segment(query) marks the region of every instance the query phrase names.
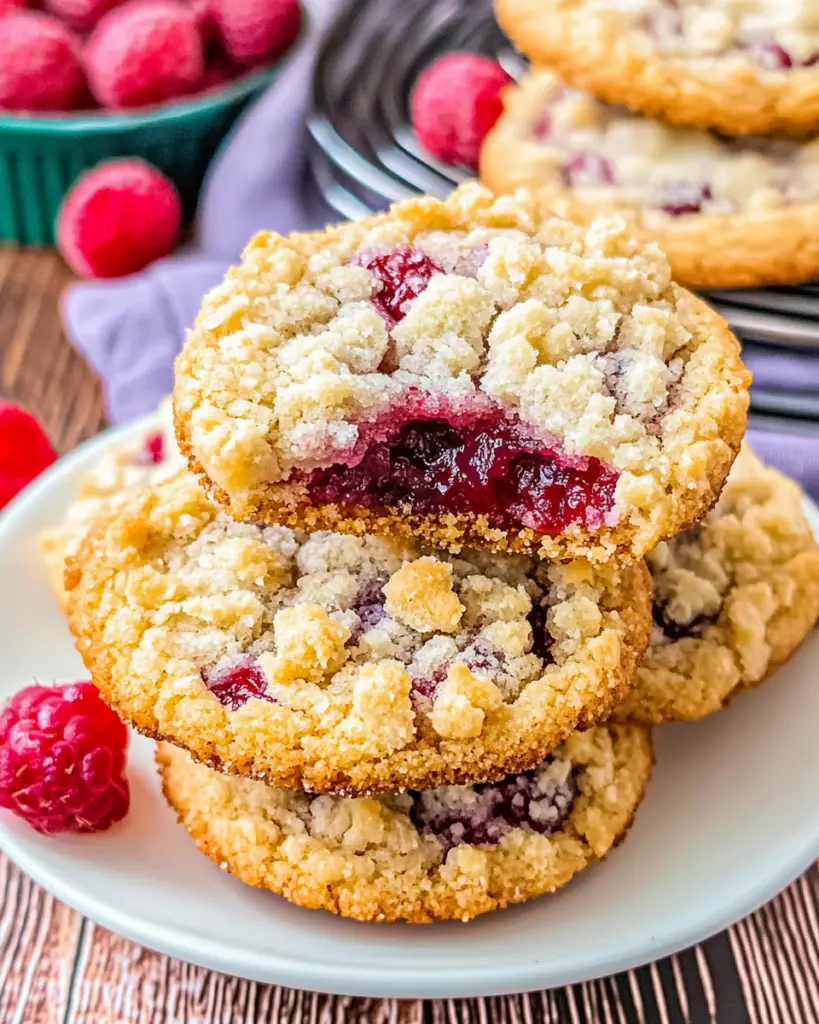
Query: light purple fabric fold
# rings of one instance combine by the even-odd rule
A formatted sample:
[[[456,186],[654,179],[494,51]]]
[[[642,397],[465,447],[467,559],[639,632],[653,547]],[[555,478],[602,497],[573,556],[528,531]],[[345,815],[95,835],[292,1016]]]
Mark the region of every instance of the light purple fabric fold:
[[[267,227],[285,233],[299,229],[320,228],[334,218],[310,179],[306,165],[304,114],[310,88],[317,41],[338,0],[322,0],[311,7],[308,33],[270,89],[239,121],[211,164],[200,196],[194,244],[184,252],[160,261],[141,273],[114,281],[89,281],[70,286],[62,298],[62,317],[68,337],[102,379],[109,420],[116,424],[151,410],[172,388],[173,361],[198,310],[203,294],[220,280],[229,264],[237,260],[244,245],[254,232]]]
[[[220,280],[227,266],[237,258],[253,232],[266,227],[283,233],[320,227],[334,218],[311,181],[305,161],[304,110],[309,97],[317,41],[339,0],[323,0],[312,5],[308,35],[269,91],[240,120],[214,160],[203,187],[198,208],[194,244],[184,252],[161,261],[141,273],[115,281],[86,282],[69,287],[62,301],[63,319],[68,336],[102,379],[109,419],[116,424],[153,409],[172,387],[173,362],[205,292]],[[746,358],[760,387],[785,391],[796,390],[819,395],[819,357],[746,346]],[[752,442],[762,457],[803,481],[810,492],[819,499],[819,437],[766,430],[751,432]]]

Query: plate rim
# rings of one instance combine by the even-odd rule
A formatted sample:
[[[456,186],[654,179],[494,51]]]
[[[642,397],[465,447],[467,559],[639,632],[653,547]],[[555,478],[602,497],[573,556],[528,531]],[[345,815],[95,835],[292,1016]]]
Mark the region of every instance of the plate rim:
[[[819,855],[819,820],[787,861],[779,863],[763,881],[735,896],[730,902],[666,930],[661,938],[648,933],[625,950],[618,946],[602,956],[592,945],[585,957],[574,957],[571,964],[522,959],[520,967],[460,966],[456,978],[448,965],[426,967],[414,976],[394,968],[363,966],[356,973],[349,964],[337,965],[325,961],[320,966],[301,957],[267,953],[255,957],[244,949],[239,956],[230,946],[187,933],[182,926],[170,927],[121,911],[96,898],[94,892],[80,891],[61,875],[42,865],[0,818],[0,849],[29,877],[48,892],[94,922],[145,947],[199,966],[250,980],[346,996],[386,998],[460,998],[511,994],[575,984],[636,968],[683,950],[728,928],[773,898],[812,865]],[[58,460],[11,502],[0,515],[0,548],[5,538],[52,487],[111,446],[140,434],[156,419],[153,413],[126,424],[105,430]],[[819,506],[806,497],[806,511],[815,529],[819,530]]]

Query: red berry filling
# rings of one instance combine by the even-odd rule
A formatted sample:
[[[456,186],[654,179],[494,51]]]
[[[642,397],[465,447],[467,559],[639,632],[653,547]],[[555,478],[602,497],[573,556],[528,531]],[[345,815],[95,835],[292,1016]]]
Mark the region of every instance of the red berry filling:
[[[676,641],[686,638],[696,638],[701,637],[707,627],[716,621],[719,613],[712,615],[702,614],[697,616],[685,623],[678,622],[669,615],[667,607],[661,602],[655,600],[653,607],[653,621],[660,628],[667,639],[671,641]]]
[[[751,52],[758,63],[763,67],[769,70],[783,70],[793,67],[793,61],[790,54],[779,44],[775,42],[770,42],[754,47]]]
[[[95,686],[88,681],[59,686],[30,686],[13,696],[0,715],[0,805],[13,811],[37,831],[47,834],[103,831],[124,817],[129,808],[130,794],[125,770],[128,735],[125,727],[113,711],[104,703]]]
[[[672,216],[699,213],[704,203],[713,198],[709,184],[705,182],[678,181],[676,182],[668,182],[663,185],[660,201],[662,210]]]
[[[437,667],[430,676],[418,676],[412,678],[411,687],[411,695],[415,698],[421,697],[429,701],[434,701],[437,693],[438,688],[445,679],[449,668],[449,663]]]
[[[371,257],[364,265],[377,279],[380,284],[372,298],[374,305],[390,326],[400,321],[407,313],[406,305],[424,291],[433,275],[445,272],[437,263],[423,252],[408,247],[404,247]]]
[[[435,836],[447,851],[463,843],[474,845],[494,845],[513,829],[520,828],[546,835],[553,834],[564,826],[571,813],[577,793],[577,783],[572,773],[561,782],[538,769],[507,777],[499,782],[472,786],[466,790],[462,801],[449,797],[443,800],[436,790],[414,794],[414,802],[411,814],[413,822],[419,830]]]
[[[362,429],[362,440],[354,455],[344,463],[306,473],[304,480],[310,499],[317,504],[358,505],[373,509],[388,507],[425,515],[464,514],[485,515],[494,527],[508,529],[528,528],[555,536],[574,524],[599,529],[613,508],[617,473],[593,457],[568,458],[556,446],[534,438],[516,418],[508,417],[492,404],[471,414],[443,408],[440,403],[411,394],[378,422]]]
[[[276,703],[275,698],[267,693],[267,678],[258,663],[251,656],[242,656],[230,665],[215,672],[204,668],[201,673],[204,682],[221,704],[232,711],[240,710],[252,697]]]
[[[142,448],[137,454],[134,461],[139,465],[149,466],[152,465],[158,465],[163,462],[165,455],[164,435],[159,431],[145,438]]]
[[[352,608],[358,615],[360,624],[353,632],[348,642],[356,642],[362,634],[375,627],[386,615],[384,607],[385,597],[383,590],[384,580],[372,580],[362,585],[353,603]]]
[[[571,187],[594,187],[614,184],[615,179],[612,164],[608,159],[599,154],[591,152],[585,152],[569,157],[564,164],[563,173],[565,183]]]

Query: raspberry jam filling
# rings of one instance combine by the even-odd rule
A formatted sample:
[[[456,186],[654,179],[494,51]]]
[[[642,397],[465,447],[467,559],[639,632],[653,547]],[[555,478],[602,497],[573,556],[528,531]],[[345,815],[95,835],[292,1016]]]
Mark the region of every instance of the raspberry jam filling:
[[[347,644],[357,643],[362,634],[375,627],[387,615],[384,607],[385,601],[385,596],[383,592],[384,580],[376,579],[364,583],[359,590],[351,607],[358,615],[359,624],[352,632]]]
[[[275,699],[267,693],[267,678],[258,663],[251,656],[243,656],[231,664],[217,671],[202,669],[201,674],[206,685],[222,705],[233,711],[237,711],[252,698],[259,698],[275,703]]]
[[[311,501],[318,504],[357,505],[372,509],[391,507],[419,514],[442,515],[447,513],[485,515],[493,527],[512,530],[525,527],[553,536],[576,524],[599,529],[613,510],[617,473],[593,457],[568,458],[551,445],[532,437],[517,419],[506,416],[493,405],[472,414],[443,410],[431,401],[412,395],[374,425],[362,426],[360,443],[349,462],[314,471],[302,477]]]
[[[415,793],[411,815],[413,822],[420,831],[435,836],[447,851],[463,843],[474,845],[495,845],[512,830],[518,828],[546,835],[554,834],[564,826],[571,813],[577,793],[576,776],[567,762],[550,759],[537,769],[509,776],[499,782],[465,787],[446,787],[441,789]]]
[[[667,607],[656,600],[653,605],[653,621],[660,628],[667,639],[674,642],[686,638],[698,638],[702,636],[706,628],[717,620],[719,614],[713,615],[701,614],[686,623],[678,622],[669,616]]]
[[[379,285],[372,298],[373,304],[388,324],[392,326],[401,320],[407,313],[407,304],[424,291],[433,275],[445,272],[433,259],[421,251],[407,247],[402,247],[387,253],[377,254],[363,265],[378,279]]]
[[[143,466],[158,465],[162,463],[165,457],[165,452],[164,435],[160,432],[150,434],[146,437],[140,450],[136,455],[134,461],[139,465]]]

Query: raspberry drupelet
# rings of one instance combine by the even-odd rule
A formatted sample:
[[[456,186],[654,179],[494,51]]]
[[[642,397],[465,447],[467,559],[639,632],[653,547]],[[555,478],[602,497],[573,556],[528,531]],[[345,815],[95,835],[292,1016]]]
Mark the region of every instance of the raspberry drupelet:
[[[213,496],[241,520],[364,533],[411,535],[456,552],[463,544],[533,552],[547,557],[634,558],[704,514],[718,494],[745,430],[748,379],[735,340],[717,314],[671,282],[668,264],[657,248],[633,242],[620,219],[599,219],[586,228],[546,216],[525,193],[496,200],[478,186],[467,184],[445,201],[423,198],[397,204],[390,213],[290,239],[262,232],[247,247],[242,264],[208,295],[176,367],[175,412],[179,445]]]

